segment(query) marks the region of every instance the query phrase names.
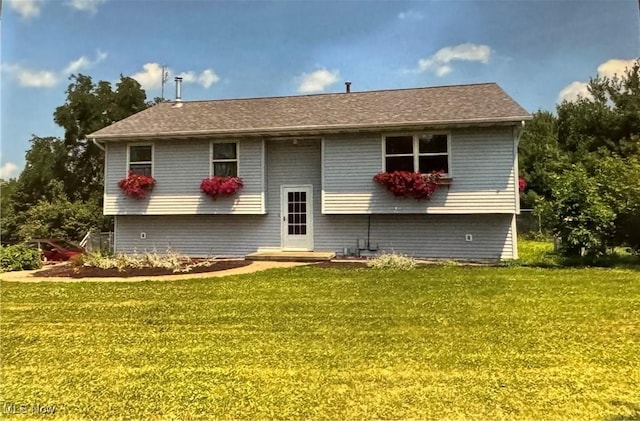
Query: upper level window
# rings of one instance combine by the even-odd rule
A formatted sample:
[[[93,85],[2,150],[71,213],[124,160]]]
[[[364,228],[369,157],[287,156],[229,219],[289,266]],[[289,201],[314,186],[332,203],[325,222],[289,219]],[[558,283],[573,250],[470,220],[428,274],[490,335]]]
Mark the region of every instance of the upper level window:
[[[152,159],[153,154],[151,145],[129,145],[129,171],[139,175],[152,176]]]
[[[237,177],[238,173],[238,142],[222,142],[220,143],[216,142],[212,144],[212,176],[228,176]]]
[[[435,171],[441,171],[446,174],[449,174],[449,139],[447,134],[421,134],[417,135],[388,136],[384,137],[385,169],[386,172],[404,171],[425,173],[429,173]]]

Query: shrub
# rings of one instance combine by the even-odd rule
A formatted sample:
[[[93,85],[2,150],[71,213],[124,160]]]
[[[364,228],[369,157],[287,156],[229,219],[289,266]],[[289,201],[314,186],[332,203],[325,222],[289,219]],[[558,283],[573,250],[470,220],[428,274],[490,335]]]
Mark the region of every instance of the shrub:
[[[403,270],[415,268],[417,265],[417,261],[413,258],[408,256],[392,253],[385,253],[368,260],[367,265],[369,267],[376,269]]]
[[[0,272],[25,270],[38,269],[42,267],[41,257],[39,251],[30,247],[20,244],[22,245],[4,246],[0,247]]]
[[[606,251],[607,241],[615,232],[615,212],[612,208],[612,204],[604,199],[601,194],[601,186],[596,178],[589,175],[583,165],[575,165],[572,169],[568,169],[556,182],[552,189],[552,199],[549,203],[539,202],[544,209],[542,212],[546,217],[555,235],[562,240],[561,251],[564,256],[578,256],[582,254],[593,256],[603,255]]]
[[[88,253],[83,256],[81,261],[83,266],[105,269],[117,268],[118,270],[122,271],[128,268],[136,269],[143,268],[162,268],[171,269],[175,272],[189,270],[189,265],[190,259],[170,249],[164,255],[160,255],[155,252],[138,254],[137,251],[130,255],[118,254],[114,256],[98,252]]]

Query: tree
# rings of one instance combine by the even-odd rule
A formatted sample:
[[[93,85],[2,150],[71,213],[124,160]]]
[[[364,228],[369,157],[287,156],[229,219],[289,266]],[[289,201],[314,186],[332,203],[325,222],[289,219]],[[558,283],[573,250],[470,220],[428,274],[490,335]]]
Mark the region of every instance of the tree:
[[[68,178],[67,164],[68,154],[63,141],[54,137],[41,138],[34,135],[30,141],[32,145],[25,155],[26,161],[25,166],[18,179],[11,198],[15,212],[23,212],[33,206],[41,200],[50,200],[54,198],[48,184],[53,180],[63,181]]]
[[[610,77],[598,77],[591,79],[588,88],[593,98],[584,97],[573,102],[565,101],[557,107],[558,119],[558,141],[561,149],[569,154],[574,162],[581,160],[588,154],[597,153],[601,156],[614,155],[626,158],[640,155],[640,59],[631,68],[626,70],[625,75]]]
[[[101,208],[93,201],[86,202],[76,201],[72,202],[68,200],[63,191],[62,183],[58,181],[51,181],[50,186],[54,196],[51,200],[42,200],[24,212],[24,219],[29,222],[21,224],[18,230],[19,239],[40,238],[64,238],[78,241],[90,230],[103,225],[103,217]]]
[[[14,242],[15,240],[12,235],[16,230],[14,206],[13,199],[13,195],[17,187],[17,180],[13,177],[12,179],[6,180],[0,179],[0,238],[3,243],[7,243]]]
[[[598,181],[589,175],[583,164],[577,164],[566,171],[560,176],[556,175],[557,179],[553,185],[550,201],[546,202],[547,209],[544,213],[548,225],[556,236],[562,239],[561,249],[566,256],[577,256],[583,253],[594,256],[598,256],[606,253],[607,239],[612,238],[615,228],[615,213],[609,204],[600,196],[599,191]]]
[[[615,157],[607,157],[597,161],[595,175],[600,191],[600,196],[615,211],[615,230],[608,239],[609,243],[629,246],[640,256],[640,157],[621,158]]]
[[[547,180],[552,194],[547,195],[542,186],[530,183],[548,199],[543,204],[549,225],[562,240],[565,254],[573,255],[583,250],[588,254],[597,255],[604,253],[609,246],[628,245],[640,255],[640,140],[640,59],[621,76],[593,78],[589,84],[590,98],[581,98],[573,102],[565,101],[557,107],[557,143],[560,153],[558,162],[563,164],[552,169],[553,176]],[[524,172],[529,171],[528,176],[536,175],[536,166],[524,158]],[[575,163],[570,168],[568,162]]]
[[[53,120],[65,130],[64,139],[33,136],[30,148],[26,155],[26,167],[12,187],[8,202],[3,200],[2,231],[3,241],[17,241],[36,236],[50,237],[57,236],[76,240],[82,237],[89,228],[109,229],[113,221],[101,215],[103,184],[103,152],[88,139],[87,135],[121,119],[147,108],[146,94],[137,81],[122,75],[114,90],[109,82],[101,81],[94,83],[90,77],[80,74],[70,76],[71,82],[66,91],[67,97],[64,104],[56,108]]]
[[[556,117],[548,111],[540,110],[533,114],[533,119],[526,125],[519,143],[519,174],[526,180],[527,186],[526,193],[522,195],[521,206],[525,208],[533,208],[538,197],[549,198],[551,194],[551,188],[553,180],[553,175],[561,171],[567,164],[567,157],[560,149],[558,143],[558,122]]]
[[[114,92],[109,82],[101,81],[95,84],[89,76],[79,74],[70,76],[71,83],[66,90],[67,98],[65,104],[56,108],[54,115],[54,121],[65,130],[64,142],[68,153],[68,174],[64,181],[65,192],[70,199],[88,200],[92,198],[100,200],[102,195],[103,179],[103,158],[101,150],[87,138],[87,135],[133,114],[143,110],[149,106],[146,102],[146,94],[137,81],[121,75]]]

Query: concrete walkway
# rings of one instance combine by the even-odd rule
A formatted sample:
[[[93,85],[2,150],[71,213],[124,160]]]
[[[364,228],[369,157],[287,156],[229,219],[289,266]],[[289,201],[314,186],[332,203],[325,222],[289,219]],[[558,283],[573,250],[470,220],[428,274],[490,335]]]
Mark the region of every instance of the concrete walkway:
[[[82,278],[52,277],[37,277],[33,275],[40,270],[8,272],[0,274],[0,280],[10,282],[29,282],[33,283],[44,282],[130,282],[153,281],[176,281],[189,279],[219,277],[251,273],[276,268],[291,267],[305,265],[309,264],[302,262],[253,261],[249,265],[237,268],[206,273],[188,274],[180,274],[157,276],[144,276],[123,278],[114,277],[96,278],[98,277]]]

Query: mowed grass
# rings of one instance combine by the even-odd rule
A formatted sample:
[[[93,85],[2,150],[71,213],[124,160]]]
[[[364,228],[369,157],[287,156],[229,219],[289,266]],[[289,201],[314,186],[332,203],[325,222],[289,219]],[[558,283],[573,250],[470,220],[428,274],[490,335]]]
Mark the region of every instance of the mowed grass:
[[[325,419],[348,420],[383,419],[494,420],[628,420],[640,418],[640,272],[635,270],[600,269],[561,269],[435,266],[407,271],[337,270],[308,267],[275,270],[243,276],[174,282],[1,284],[1,403],[55,406],[56,414],[45,419]],[[3,418],[25,418],[4,413]]]

